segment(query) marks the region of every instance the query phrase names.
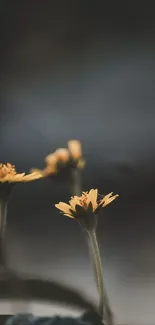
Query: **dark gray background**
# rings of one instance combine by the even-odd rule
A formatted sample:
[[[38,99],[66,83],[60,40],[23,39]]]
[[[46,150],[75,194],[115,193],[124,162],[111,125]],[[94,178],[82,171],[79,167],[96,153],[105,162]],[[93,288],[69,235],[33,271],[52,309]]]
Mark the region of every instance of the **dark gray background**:
[[[126,322],[144,324],[153,324],[155,316],[155,206],[154,202],[155,168],[155,152],[154,139],[155,135],[154,110],[155,99],[154,84],[155,73],[154,8],[146,4],[125,1],[118,6],[117,2],[82,1],[3,1],[0,13],[1,34],[0,69],[1,95],[0,116],[0,161],[9,161],[16,165],[18,171],[27,171],[32,167],[44,167],[44,156],[60,147],[64,147],[69,139],[76,138],[81,140],[87,165],[84,174],[83,189],[98,188],[101,193],[112,191],[120,194],[120,198],[101,213],[98,232],[102,253],[105,281],[113,309],[119,323]],[[90,266],[86,244],[78,224],[60,215],[54,207],[55,202],[70,198],[67,186],[45,180],[22,185],[15,189],[10,200],[7,233],[10,266],[21,272],[56,279],[82,291],[92,299],[97,296]]]

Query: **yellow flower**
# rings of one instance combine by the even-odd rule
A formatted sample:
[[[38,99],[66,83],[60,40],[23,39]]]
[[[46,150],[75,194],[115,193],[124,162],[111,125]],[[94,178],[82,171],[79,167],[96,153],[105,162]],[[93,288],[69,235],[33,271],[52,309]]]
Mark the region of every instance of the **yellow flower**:
[[[41,170],[35,168],[31,169],[31,172],[36,172],[40,173],[45,177],[50,176],[56,174],[63,169],[68,168],[68,169],[73,168],[82,168],[86,165],[82,157],[82,147],[80,141],[76,140],[71,140],[69,141],[68,142],[68,149],[66,148],[59,148],[53,153],[52,153],[45,157],[45,160],[46,164],[45,168]]]
[[[99,199],[98,190],[96,189],[92,189],[88,192],[82,192],[82,195],[78,197],[78,196],[71,197],[71,199],[68,204],[61,202],[55,205],[63,214],[71,218],[82,219],[86,219],[90,218],[91,215],[96,215],[100,208],[101,208],[106,206],[114,200],[119,196],[118,194],[114,195],[113,196],[113,192],[110,193],[103,197]]]
[[[9,163],[5,164],[0,163],[0,183],[6,183],[6,182],[10,183],[23,182],[27,182],[32,181],[38,179],[42,177],[41,173],[37,172],[33,172],[27,175],[24,174],[26,173],[22,173],[18,174],[16,171],[15,166]]]

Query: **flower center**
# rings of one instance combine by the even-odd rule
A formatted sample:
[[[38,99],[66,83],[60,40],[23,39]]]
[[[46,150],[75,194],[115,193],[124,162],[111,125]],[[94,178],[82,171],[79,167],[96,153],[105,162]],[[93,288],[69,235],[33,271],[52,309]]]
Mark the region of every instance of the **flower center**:
[[[13,176],[17,174],[16,173],[15,166],[11,165],[10,163],[4,164],[1,163],[0,166],[0,178],[2,178],[8,175],[8,174]]]

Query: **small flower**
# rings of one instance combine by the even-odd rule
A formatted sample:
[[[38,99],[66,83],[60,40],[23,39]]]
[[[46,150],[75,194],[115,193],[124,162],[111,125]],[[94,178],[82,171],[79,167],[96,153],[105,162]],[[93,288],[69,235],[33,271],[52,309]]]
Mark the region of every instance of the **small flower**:
[[[0,183],[4,183],[8,182],[9,183],[26,182],[32,181],[38,179],[42,177],[41,173],[37,172],[33,172],[27,175],[24,173],[17,174],[16,170],[14,165],[10,164],[11,163],[3,164],[1,162],[0,167]]]
[[[0,200],[3,199],[7,199],[12,188],[16,183],[23,182],[27,182],[35,180],[41,178],[42,176],[39,172],[35,172],[25,175],[25,173],[17,173],[14,165],[10,164],[11,163],[3,164],[1,162],[0,167]]]
[[[27,182],[35,180],[41,178],[42,176],[40,173],[36,172],[25,175],[25,173],[19,173],[19,175],[16,171],[15,166],[9,163],[5,164],[0,163],[0,237],[4,231],[6,221],[6,217],[7,205],[8,199],[13,186],[18,183],[21,182]]]
[[[84,221],[87,228],[93,227],[92,226],[92,216],[94,221],[94,215],[95,217],[100,209],[101,208],[106,206],[109,204],[118,197],[118,194],[114,195],[113,196],[113,192],[112,192],[101,198],[99,198],[98,191],[97,189],[92,189],[88,192],[82,192],[82,196],[77,196],[71,197],[71,199],[68,204],[61,202],[55,205],[62,213],[70,218],[73,218]]]
[[[66,174],[71,169],[79,168],[80,169],[84,167],[85,163],[82,157],[82,147],[80,141],[76,140],[72,140],[68,141],[68,149],[66,148],[61,148],[57,149],[54,153],[49,154],[45,159],[46,164],[45,168],[41,170],[35,168],[31,169],[31,172],[37,172],[41,173],[44,177],[55,175],[59,173],[60,172],[62,172]]]

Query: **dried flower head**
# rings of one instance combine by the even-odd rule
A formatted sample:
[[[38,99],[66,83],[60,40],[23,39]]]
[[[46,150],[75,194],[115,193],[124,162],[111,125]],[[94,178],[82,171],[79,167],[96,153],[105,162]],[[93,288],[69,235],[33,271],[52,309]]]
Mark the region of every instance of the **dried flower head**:
[[[22,173],[18,174],[16,171],[15,166],[9,163],[5,164],[0,163],[0,183],[4,183],[7,182],[11,183],[22,182],[27,182],[35,180],[40,178],[43,176],[38,172],[34,172],[27,175],[24,174],[26,173]]]
[[[118,197],[118,194],[114,195],[113,196],[113,192],[110,193],[106,195],[101,198],[98,194],[98,190],[96,189],[92,189],[88,192],[82,192],[82,196],[77,196],[71,197],[71,199],[68,204],[61,202],[55,205],[62,213],[70,218],[73,218],[84,221],[87,227],[91,227],[93,225],[92,224],[91,220],[94,215],[95,217],[100,208],[107,206],[109,204]]]

